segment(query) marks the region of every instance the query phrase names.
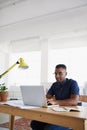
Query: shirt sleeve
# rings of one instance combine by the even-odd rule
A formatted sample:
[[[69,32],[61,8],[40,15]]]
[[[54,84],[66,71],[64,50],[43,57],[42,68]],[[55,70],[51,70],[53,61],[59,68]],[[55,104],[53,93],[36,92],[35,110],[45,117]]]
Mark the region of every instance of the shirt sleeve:
[[[52,84],[52,85],[49,89],[47,93],[48,95],[49,93],[52,97],[54,94],[54,90],[53,92],[54,84]]]
[[[79,95],[79,87],[77,82],[73,80],[72,82],[71,93],[71,94],[75,94]]]

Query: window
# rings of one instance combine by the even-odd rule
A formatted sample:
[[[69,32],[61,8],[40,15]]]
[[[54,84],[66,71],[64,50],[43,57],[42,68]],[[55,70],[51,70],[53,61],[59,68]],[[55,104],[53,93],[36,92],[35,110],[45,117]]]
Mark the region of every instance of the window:
[[[77,81],[79,84],[79,86],[83,86],[86,81],[87,83],[87,68],[86,70],[87,66],[86,58],[87,52],[87,47],[80,47],[78,48],[74,48],[62,49],[50,50],[49,52],[49,56],[48,69],[49,67],[48,72],[48,82],[54,82],[55,80],[53,73],[54,71],[55,66],[60,63],[66,64],[68,73],[67,77],[69,78],[73,78],[73,79],[77,80]]]
[[[8,74],[9,85],[22,85],[24,84],[29,85],[36,84],[34,85],[39,84],[40,84],[40,77],[41,71],[40,73],[41,69],[41,52],[39,51],[30,51],[32,52],[22,53],[15,53],[11,54],[9,60],[10,58],[10,61],[9,66],[10,66],[16,62],[21,56],[29,66],[29,68],[25,70],[19,69],[18,70],[18,65],[11,70]]]

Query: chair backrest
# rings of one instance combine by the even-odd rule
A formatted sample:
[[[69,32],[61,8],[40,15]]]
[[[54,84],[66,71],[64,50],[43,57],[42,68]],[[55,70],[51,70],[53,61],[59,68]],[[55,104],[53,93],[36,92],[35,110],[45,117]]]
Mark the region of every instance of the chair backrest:
[[[80,95],[79,97],[79,101],[86,102],[87,102],[87,95]]]

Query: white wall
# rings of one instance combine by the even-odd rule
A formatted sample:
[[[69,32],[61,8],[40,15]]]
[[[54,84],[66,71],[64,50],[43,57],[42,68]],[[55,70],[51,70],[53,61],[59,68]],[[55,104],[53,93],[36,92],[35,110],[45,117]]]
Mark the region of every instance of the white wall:
[[[6,53],[4,53],[0,52],[0,75],[7,69],[8,65],[8,56],[10,56]],[[4,77],[4,76],[0,78],[0,83],[3,83],[5,80],[7,83],[7,77]]]

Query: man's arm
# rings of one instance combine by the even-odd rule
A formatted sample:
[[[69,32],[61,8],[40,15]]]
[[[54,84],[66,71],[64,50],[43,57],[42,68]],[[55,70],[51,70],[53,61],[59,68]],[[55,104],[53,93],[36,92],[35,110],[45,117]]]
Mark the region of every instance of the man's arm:
[[[79,100],[79,95],[75,94],[72,94],[70,98],[69,99],[61,100],[57,100],[49,94],[46,95],[48,103],[57,105],[57,104],[61,106],[68,106],[77,105],[77,104]]]
[[[72,95],[71,95],[70,99],[60,100],[56,100],[56,104],[67,106],[70,105],[70,106],[74,105],[78,105],[77,104],[79,100],[79,95],[74,94]]]

